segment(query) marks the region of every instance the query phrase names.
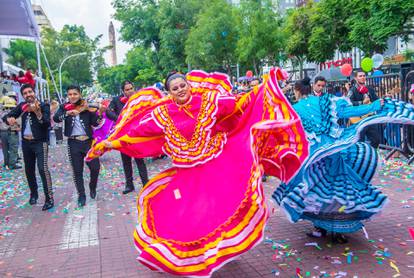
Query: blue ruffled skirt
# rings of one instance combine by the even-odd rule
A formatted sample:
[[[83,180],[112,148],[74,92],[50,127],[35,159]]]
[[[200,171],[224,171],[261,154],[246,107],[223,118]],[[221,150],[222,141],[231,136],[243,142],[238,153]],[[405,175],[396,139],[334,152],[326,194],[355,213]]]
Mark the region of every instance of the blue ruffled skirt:
[[[376,115],[365,119],[358,124],[343,130],[339,138],[333,139],[328,136],[322,136],[320,142],[311,147],[311,155],[298,174],[287,184],[282,183],[274,192],[272,197],[284,210],[291,221],[296,222],[300,220],[309,220],[316,226],[332,232],[349,233],[357,231],[363,227],[363,221],[380,212],[387,202],[387,197],[378,190],[375,186],[370,183],[378,165],[378,155],[375,149],[365,143],[357,142],[360,131],[367,125],[382,123],[403,123],[414,124],[414,110],[412,105],[393,100],[387,100],[381,112]]]

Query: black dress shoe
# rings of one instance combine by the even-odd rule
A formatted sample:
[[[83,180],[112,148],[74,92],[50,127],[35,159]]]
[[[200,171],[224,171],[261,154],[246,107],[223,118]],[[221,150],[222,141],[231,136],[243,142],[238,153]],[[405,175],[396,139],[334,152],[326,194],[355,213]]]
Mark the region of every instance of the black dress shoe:
[[[127,194],[134,191],[135,190],[134,186],[128,186],[125,188],[126,189],[122,191],[123,194]]]
[[[52,200],[47,200],[43,206],[42,209],[42,211],[45,211],[50,209],[54,207],[54,201]]]
[[[85,206],[86,202],[86,196],[79,196],[78,199],[78,206],[81,207]]]
[[[39,198],[35,197],[30,197],[29,202],[30,205],[35,205],[37,203],[37,199]]]
[[[90,189],[90,195],[91,199],[95,199],[96,197],[97,192],[96,194],[96,188],[94,189]]]
[[[335,243],[340,244],[344,244],[348,243],[348,240],[343,234],[339,233],[334,233],[332,236],[332,242]]]

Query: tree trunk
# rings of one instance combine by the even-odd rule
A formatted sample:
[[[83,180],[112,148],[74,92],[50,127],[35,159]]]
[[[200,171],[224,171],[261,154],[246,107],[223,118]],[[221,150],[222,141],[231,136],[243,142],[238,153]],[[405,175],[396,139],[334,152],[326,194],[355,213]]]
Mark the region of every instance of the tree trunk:
[[[304,78],[303,65],[304,62],[302,58],[298,58],[299,65],[299,69],[300,79],[303,79]]]
[[[256,59],[253,59],[253,70],[255,74],[256,77],[258,74],[257,70],[257,66]]]

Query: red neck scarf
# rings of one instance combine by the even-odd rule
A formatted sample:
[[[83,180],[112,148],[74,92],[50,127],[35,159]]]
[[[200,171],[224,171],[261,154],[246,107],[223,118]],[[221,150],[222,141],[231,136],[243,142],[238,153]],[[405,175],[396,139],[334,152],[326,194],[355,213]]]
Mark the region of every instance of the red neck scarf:
[[[368,88],[364,85],[359,85],[357,89],[357,90],[360,94],[364,94],[363,95],[368,93],[369,92]]]

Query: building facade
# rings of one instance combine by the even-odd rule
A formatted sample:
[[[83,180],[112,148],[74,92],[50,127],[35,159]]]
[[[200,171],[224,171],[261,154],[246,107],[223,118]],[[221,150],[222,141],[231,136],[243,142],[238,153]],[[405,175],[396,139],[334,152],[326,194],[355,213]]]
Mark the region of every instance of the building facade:
[[[32,7],[35,17],[35,19],[39,27],[39,28],[41,32],[44,28],[48,28],[53,29],[53,28],[49,19],[48,18],[41,5],[33,4],[32,3]]]

